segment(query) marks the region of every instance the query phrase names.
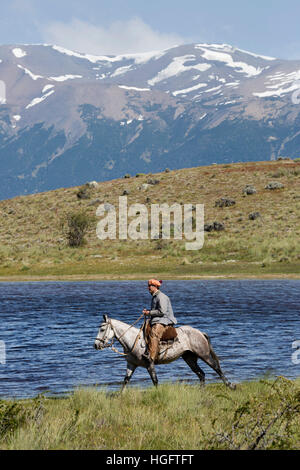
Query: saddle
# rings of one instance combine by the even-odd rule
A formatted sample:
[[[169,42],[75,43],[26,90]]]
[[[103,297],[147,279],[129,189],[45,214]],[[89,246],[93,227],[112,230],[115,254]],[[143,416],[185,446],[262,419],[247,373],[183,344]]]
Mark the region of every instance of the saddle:
[[[161,340],[160,338],[160,343],[166,343],[173,342],[176,340],[178,340],[177,336],[177,332],[175,328],[171,325],[168,325],[163,334]],[[149,342],[149,337],[151,329],[150,321],[148,319],[145,323],[144,330],[144,337],[147,345]]]

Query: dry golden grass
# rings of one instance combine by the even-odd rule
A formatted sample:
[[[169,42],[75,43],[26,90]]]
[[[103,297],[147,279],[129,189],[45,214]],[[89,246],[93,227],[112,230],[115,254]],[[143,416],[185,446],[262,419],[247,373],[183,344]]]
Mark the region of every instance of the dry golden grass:
[[[288,274],[298,276],[300,272],[300,251],[299,247],[300,225],[300,163],[291,161],[278,161],[217,165],[180,170],[120,179],[99,183],[99,188],[91,190],[90,199],[78,199],[77,193],[80,188],[63,188],[48,192],[0,201],[0,276],[4,279],[15,276],[26,278],[81,276],[122,278],[145,277],[149,274],[163,274],[167,277],[179,277],[219,275],[275,275]],[[96,235],[96,223],[86,237],[87,244],[80,248],[69,248],[61,232],[59,223],[68,213],[81,210],[94,217],[101,201],[117,206],[124,190],[128,191],[128,205],[135,203],[147,204],[149,208],[151,203],[180,203],[205,204],[205,223],[217,221],[225,224],[225,231],[205,233],[204,247],[198,251],[186,251],[184,240],[112,240],[100,241]],[[223,196],[236,200],[235,206],[224,208],[215,207],[215,201]],[[284,189],[271,191],[264,188],[271,181],[284,183]],[[150,186],[144,191],[138,188],[150,178],[161,180],[159,184]],[[246,185],[253,185],[257,190],[256,194],[245,196],[242,191]],[[259,212],[261,216],[255,220],[248,220],[251,212]]]

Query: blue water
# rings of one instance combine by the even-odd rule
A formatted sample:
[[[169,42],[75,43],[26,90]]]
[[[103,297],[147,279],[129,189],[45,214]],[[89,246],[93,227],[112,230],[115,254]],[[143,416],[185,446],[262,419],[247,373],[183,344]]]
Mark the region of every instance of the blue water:
[[[118,389],[125,375],[126,363],[123,357],[110,350],[96,351],[93,347],[103,313],[131,324],[139,317],[143,308],[149,306],[151,299],[144,281],[102,281],[94,282],[0,283],[0,339],[3,351],[5,344],[6,362],[0,364],[0,397],[33,397],[40,393],[61,394],[70,391],[76,387],[98,384],[112,390]],[[300,339],[300,281],[288,280],[263,281],[257,280],[212,281],[165,281],[162,289],[170,297],[179,325],[190,325],[208,333],[215,351],[218,355],[224,372],[230,380],[236,382],[258,378],[266,374],[277,375],[293,378],[300,376],[300,365],[292,362],[292,343]],[[156,366],[159,382],[182,380],[197,383],[197,378],[183,360],[179,359],[171,364]],[[146,370],[138,367],[131,381],[131,386],[151,386],[152,382]],[[199,366],[205,371],[207,381],[219,381],[218,375],[200,360]]]

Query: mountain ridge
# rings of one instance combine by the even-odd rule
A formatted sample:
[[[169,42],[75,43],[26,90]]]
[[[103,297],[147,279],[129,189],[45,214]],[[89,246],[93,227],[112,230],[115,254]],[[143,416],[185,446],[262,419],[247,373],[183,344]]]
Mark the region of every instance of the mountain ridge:
[[[0,46],[0,83],[4,84],[5,98],[0,89],[0,198],[81,184],[86,180],[104,180],[138,172],[161,171],[167,167],[173,169],[207,164],[274,159],[284,154],[294,157],[299,156],[300,145],[299,128],[299,107],[293,101],[293,95],[299,91],[300,61],[291,61],[262,56],[224,44],[203,44],[179,45],[166,50],[147,53],[110,56],[97,56],[71,51],[58,46],[46,45],[12,45]]]

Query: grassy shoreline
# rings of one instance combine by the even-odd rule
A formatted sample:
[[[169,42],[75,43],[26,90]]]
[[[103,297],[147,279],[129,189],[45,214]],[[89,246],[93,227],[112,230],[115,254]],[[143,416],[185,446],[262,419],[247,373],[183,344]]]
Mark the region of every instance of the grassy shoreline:
[[[299,426],[300,402],[300,379],[290,380],[282,377],[275,379],[262,379],[238,384],[235,391],[228,390],[223,384],[209,384],[204,388],[183,383],[163,384],[157,388],[151,387],[147,389],[128,388],[123,395],[94,387],[77,389],[68,396],[52,398],[40,395],[33,399],[19,400],[0,400],[0,450],[43,449],[151,450],[155,450],[268,449],[300,449],[300,430]]]
[[[13,269],[7,270],[0,269],[0,282],[53,281],[59,281],[126,280],[144,280],[153,277],[154,274],[165,280],[190,280],[197,279],[201,280],[210,279],[300,279],[300,263],[291,263],[287,264],[277,263],[270,265],[265,265],[262,263],[235,263],[234,265],[225,263],[202,264],[201,267],[193,265],[185,264],[166,263],[159,260],[154,263],[145,257],[140,261],[141,265],[132,262],[127,264],[119,263],[113,263],[109,266],[105,263],[101,266],[100,264],[96,265],[77,263],[73,265],[64,265],[59,268],[48,268],[32,267],[27,273]]]
[[[124,277],[117,275],[96,276],[94,275],[85,275],[77,276],[79,275],[49,276],[9,276],[0,278],[0,283],[21,282],[19,283],[30,282],[76,282],[109,281],[136,281],[151,278],[152,273],[148,273],[148,275],[132,275]],[[194,280],[251,280],[300,280],[300,274],[284,274],[280,275],[276,274],[254,275],[240,275],[236,274],[228,275],[223,275],[199,276],[195,275],[179,276],[164,276],[162,272],[159,277],[163,277],[164,280],[172,280],[174,281],[179,280],[183,281]]]

